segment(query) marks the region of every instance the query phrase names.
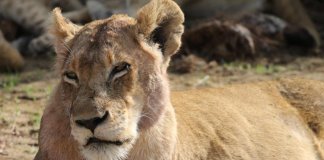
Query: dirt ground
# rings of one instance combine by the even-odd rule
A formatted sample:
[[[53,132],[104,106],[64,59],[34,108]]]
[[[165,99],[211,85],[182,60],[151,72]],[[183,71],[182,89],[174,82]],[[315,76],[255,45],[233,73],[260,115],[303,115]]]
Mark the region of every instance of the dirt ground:
[[[37,140],[38,130],[43,109],[50,94],[58,81],[58,77],[54,74],[52,69],[53,63],[53,57],[52,58],[28,60],[26,69],[22,73],[16,74],[1,74],[0,79],[0,159],[16,160],[27,159],[32,159],[36,153],[38,145]],[[320,80],[324,80],[324,59],[316,57],[299,57],[286,64],[263,64],[262,61],[252,64],[242,61],[220,64],[213,62],[208,63],[197,60],[195,64],[192,72],[185,74],[170,73],[171,90],[180,90],[207,87],[215,87],[232,84],[257,82],[267,80],[273,80],[285,77],[301,77]]]

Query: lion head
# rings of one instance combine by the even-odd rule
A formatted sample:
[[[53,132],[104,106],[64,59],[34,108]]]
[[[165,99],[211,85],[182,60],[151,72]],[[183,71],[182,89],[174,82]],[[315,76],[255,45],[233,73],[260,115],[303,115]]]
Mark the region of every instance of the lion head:
[[[55,38],[54,46],[57,54],[56,68],[61,77],[60,85],[62,102],[58,102],[64,107],[70,122],[71,134],[76,141],[81,152],[86,159],[123,159],[135,143],[140,132],[153,126],[160,118],[164,111],[164,107],[169,101],[168,85],[166,71],[170,58],[179,49],[183,26],[184,17],[179,7],[172,0],[153,0],[139,11],[136,18],[132,18],[125,15],[114,15],[107,19],[92,22],[83,26],[76,25],[63,17],[59,9],[54,9],[54,20],[53,31]]]

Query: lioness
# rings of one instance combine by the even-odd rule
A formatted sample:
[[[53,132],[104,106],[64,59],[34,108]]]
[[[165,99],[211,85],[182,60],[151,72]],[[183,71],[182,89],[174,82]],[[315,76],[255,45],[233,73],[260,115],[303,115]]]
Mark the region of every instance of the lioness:
[[[76,26],[62,16],[59,9],[54,9],[54,24],[53,31],[56,37],[55,46],[57,54],[57,71],[61,76],[61,80],[53,94],[42,118],[39,140],[39,150],[36,156],[35,160],[156,160],[195,160],[199,159],[210,160],[272,159],[299,160],[318,160],[323,159],[322,149],[320,145],[323,137],[322,133],[324,106],[323,97],[324,83],[314,81],[298,80],[286,80],[247,85],[240,85],[216,89],[207,89],[170,93],[168,84],[167,69],[170,58],[179,48],[183,31],[184,16],[177,4],[170,0],[153,0],[140,10],[136,19],[123,15],[115,15],[108,19],[93,22],[84,26]]]

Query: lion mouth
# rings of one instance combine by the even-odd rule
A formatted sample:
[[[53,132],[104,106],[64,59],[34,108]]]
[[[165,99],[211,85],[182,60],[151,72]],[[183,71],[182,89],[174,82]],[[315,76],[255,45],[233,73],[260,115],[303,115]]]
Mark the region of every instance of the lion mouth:
[[[94,144],[100,144],[113,145],[120,146],[124,144],[125,143],[131,142],[130,141],[130,139],[122,140],[112,141],[102,140],[94,137],[90,137],[92,138],[89,138],[86,145],[84,146],[88,146]]]

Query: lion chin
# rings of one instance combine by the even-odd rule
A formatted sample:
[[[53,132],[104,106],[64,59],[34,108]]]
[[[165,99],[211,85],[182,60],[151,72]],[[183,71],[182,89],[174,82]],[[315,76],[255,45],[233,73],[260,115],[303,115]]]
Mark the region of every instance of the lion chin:
[[[137,126],[136,123],[121,123],[122,127],[118,127],[116,128],[112,127],[108,124],[103,124],[96,129],[93,132],[87,129],[78,126],[71,122],[71,127],[72,131],[71,133],[74,139],[78,142],[80,151],[83,156],[86,160],[118,160],[125,159],[130,150],[135,142],[138,136]]]
[[[86,142],[86,144],[79,147],[82,154],[86,160],[116,160],[125,159],[127,156],[127,154],[133,145],[134,139],[115,140],[113,141],[109,140],[105,140],[94,137],[90,137],[92,138],[88,138],[82,142]]]
[[[82,147],[80,148],[81,152],[85,158],[85,159],[90,160],[118,160],[125,159],[130,148],[130,146],[128,143],[127,146],[120,146],[113,144],[107,144],[99,143],[97,144],[91,144],[90,146]]]

